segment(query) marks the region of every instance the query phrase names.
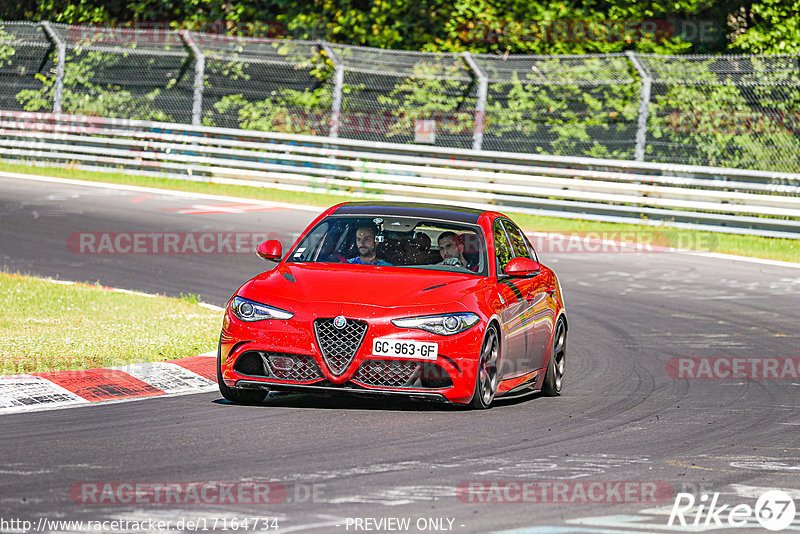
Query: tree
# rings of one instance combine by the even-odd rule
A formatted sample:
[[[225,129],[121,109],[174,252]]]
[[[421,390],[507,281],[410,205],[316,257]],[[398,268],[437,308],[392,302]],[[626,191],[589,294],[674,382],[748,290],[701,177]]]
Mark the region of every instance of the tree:
[[[730,19],[733,31],[730,48],[735,51],[754,54],[800,54],[800,0],[763,0],[752,4],[748,7],[743,7],[731,12]]]

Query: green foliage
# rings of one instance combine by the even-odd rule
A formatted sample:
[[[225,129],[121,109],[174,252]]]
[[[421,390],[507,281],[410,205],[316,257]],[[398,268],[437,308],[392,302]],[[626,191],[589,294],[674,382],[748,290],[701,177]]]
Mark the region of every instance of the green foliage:
[[[22,9],[22,16],[8,17],[8,20],[48,20],[55,22],[73,24],[89,24],[96,25],[103,24],[110,20],[114,20],[116,14],[123,15],[120,11],[114,12],[109,10],[107,6],[99,5],[91,0],[39,0],[35,4],[31,2],[21,2],[18,6],[10,8],[15,10]],[[30,10],[32,4],[36,6]]]
[[[414,131],[416,119],[437,118],[439,127],[446,133],[471,135],[473,131],[475,98],[468,99],[465,92],[469,85],[468,73],[462,71],[461,78],[453,76],[458,74],[451,66],[433,60],[415,64],[412,75],[406,77],[399,81],[388,95],[378,95],[376,101],[385,109],[391,109],[393,117],[387,136],[408,135]]]
[[[181,292],[179,296],[182,300],[190,304],[198,304],[199,300],[199,295],[192,293],[185,293]]]
[[[95,75],[98,70],[112,68],[122,60],[124,55],[79,49],[68,55],[65,66],[62,100],[62,110],[91,116],[120,117],[131,119],[166,121],[173,120],[168,114],[154,105],[154,101],[164,90],[170,88],[174,81],[163,87],[157,87],[142,95],[135,95],[115,84],[95,82]],[[17,93],[17,99],[26,111],[36,111],[52,109],[55,85],[55,77],[37,73],[36,78],[42,82],[42,88],[34,90],[23,90]],[[148,58],[147,62],[153,62],[154,58]],[[146,69],[148,65],[140,67]]]
[[[607,79],[609,66],[588,59],[569,67],[557,58],[538,61],[533,67],[537,72],[529,72],[522,77],[515,71],[509,80],[490,84],[486,113],[486,134],[498,137],[524,137],[527,151],[569,155],[631,158],[633,147],[630,141],[625,148],[605,146],[597,139],[632,138],[629,130],[637,118],[639,87],[637,83],[616,84],[612,83],[586,85],[589,81]],[[559,73],[561,82],[542,73]],[[625,68],[625,62],[618,62],[613,68]]]
[[[378,0],[371,2],[347,0],[317,0],[307,4],[300,2],[283,5],[277,18],[291,36],[301,39],[325,39],[332,42],[381,48],[422,50],[427,43],[432,43],[440,31],[449,10],[448,2],[440,0],[420,0],[412,3],[399,0]]]
[[[217,115],[233,115],[239,127],[244,129],[303,134],[326,134],[328,126],[327,121],[327,113],[330,109],[330,89],[321,88],[312,91],[301,91],[289,89],[282,89],[271,93],[270,98],[258,101],[248,101],[242,94],[228,95],[212,105],[213,110],[205,113],[203,121],[204,125],[215,125]]]
[[[9,64],[12,57],[16,53],[16,49],[12,46],[13,40],[13,36],[8,33],[0,26],[0,68],[4,67],[7,64]]]
[[[637,0],[502,0],[310,0],[134,0],[129,3],[94,3],[90,0],[37,0],[3,7],[0,19],[52,20],[57,22],[125,25],[143,21],[168,21],[172,28],[210,29],[233,34],[260,34],[280,26],[286,37],[382,48],[442,52],[486,52],[502,58],[507,54],[606,54],[634,50],[644,53],[671,54],[736,52],[800,54],[800,0],[672,0],[668,3]],[[653,92],[649,114],[648,159],[797,171],[800,166],[796,126],[785,122],[800,113],[800,84],[795,67],[778,67],[755,59],[755,74],[740,73],[740,78],[728,80],[699,61],[689,73],[685,67],[665,68],[658,79],[670,81]],[[492,77],[486,111],[486,135],[499,145],[557,154],[630,158],[640,90],[637,76],[624,57],[614,69],[622,78],[627,67],[632,82],[613,83],[588,63],[575,69],[561,58],[537,62],[531,71]],[[207,57],[203,124],[298,133],[327,133],[333,64],[323,51],[310,55],[284,42],[273,45],[297,71],[310,74],[307,81],[285,65],[271,70],[273,78],[264,75],[266,67],[249,64],[243,46],[224,57]],[[412,74],[395,78],[346,75],[342,111],[355,114],[392,113],[387,135],[396,141],[413,132],[416,119],[446,117],[436,127],[444,134],[470,135],[474,126],[475,86],[457,77],[441,77],[443,66],[434,62],[417,63]],[[177,75],[138,93],[121,84],[101,81],[101,69],[122,69],[125,56],[72,48],[66,66],[62,109],[79,113],[157,120],[173,120],[165,103],[178,82]],[[36,73],[42,88],[18,92],[17,99],[28,111],[49,110],[53,100],[53,72]],[[14,40],[0,29],[0,69],[14,56]],[[142,54],[136,61],[152,61]],[[149,72],[151,62],[140,67]]]
[[[795,172],[800,168],[800,144],[794,119],[800,111],[800,96],[796,88],[800,85],[800,75],[792,71],[794,63],[791,59],[784,60],[790,68],[783,68],[773,60],[754,58],[752,62],[753,74],[745,74],[734,84],[727,74],[712,72],[713,58],[693,64],[691,73],[687,73],[685,64],[664,62],[659,68],[659,76],[672,82],[664,94],[656,95],[651,104],[648,134],[654,142],[647,145],[648,160],[669,160],[670,153],[682,155],[681,163]]]
[[[0,20],[47,20],[73,24],[126,25],[141,21],[169,21],[173,28],[209,29],[212,24],[216,31],[251,34],[280,33],[299,39],[326,39],[333,42],[384,48],[433,51],[459,51],[557,54],[570,53],[607,53],[631,49],[648,53],[703,53],[729,50],[757,53],[797,53],[800,49],[800,0],[759,0],[755,2],[712,0],[673,0],[666,2],[635,0],[588,0],[572,3],[561,0],[422,0],[411,2],[391,0],[139,0],[127,3],[97,3],[90,0],[36,0],[32,2],[10,3],[0,9]]]
[[[763,0],[751,4],[749,8],[743,7],[731,13],[730,17],[735,30],[731,45],[732,49],[746,53],[759,54],[800,54],[800,0]]]
[[[253,56],[253,50],[246,52],[244,43],[234,41],[228,44],[224,55],[216,55],[207,58],[204,84],[207,94],[204,105],[206,109],[202,118],[202,125],[213,126],[221,125],[250,129],[312,134],[324,134],[329,130],[328,117],[331,106],[331,88],[324,83],[330,78],[333,65],[322,50],[312,54],[307,47],[297,46],[291,39],[270,43],[276,54],[287,63],[277,66],[267,66],[247,59]],[[260,83],[269,83],[274,87],[286,82],[280,77],[287,74],[293,77],[295,85],[304,83],[308,86],[301,90],[285,87],[274,88],[259,86]],[[251,93],[246,97],[235,89],[244,86],[250,88],[259,87],[257,92],[267,98],[254,100]],[[294,72],[304,73],[297,77]]]
[[[450,50],[470,50],[479,52],[552,54],[607,53],[629,50],[650,53],[677,53],[706,51],[715,47],[718,52],[724,48],[723,31],[726,15],[715,10],[712,2],[705,0],[677,0],[668,5],[648,2],[632,2],[628,0],[589,0],[578,3],[568,3],[561,0],[548,0],[533,2],[526,0],[511,0],[500,4],[486,0],[457,0],[443,27],[443,35],[437,41],[437,49]],[[707,26],[717,30],[716,39],[705,33],[700,40],[693,24],[675,24],[669,21],[694,21],[709,18]]]
[[[588,0],[572,3],[561,0],[419,0],[412,2],[397,0],[138,0],[127,3],[96,3],[89,0],[36,0],[33,4],[26,2],[3,7],[0,20],[49,20],[68,23],[110,24],[130,24],[139,21],[169,21],[172,28],[208,29],[210,25],[226,33],[265,34],[275,30],[297,39],[325,39],[333,42],[382,48],[435,51],[459,51],[527,53],[555,53],[614,52],[629,49],[653,53],[718,52],[725,50],[728,19],[742,5],[748,5],[742,0],[672,0],[668,3],[639,0]],[[752,13],[760,22],[756,32],[779,35],[797,14],[796,0],[764,0],[754,5]],[[707,21],[718,35],[713,41],[697,41],[694,36],[676,30],[669,21]]]

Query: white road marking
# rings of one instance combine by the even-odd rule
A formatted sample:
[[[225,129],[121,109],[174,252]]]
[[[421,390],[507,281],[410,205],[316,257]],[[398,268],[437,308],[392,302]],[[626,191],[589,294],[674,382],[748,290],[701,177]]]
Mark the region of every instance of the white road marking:
[[[775,487],[768,487],[752,486],[741,484],[731,484],[729,485],[737,496],[752,499],[758,499],[764,492],[776,489]],[[795,489],[779,488],[781,489],[794,499],[800,499],[800,489]]]
[[[416,485],[414,486],[399,486],[380,489],[367,493],[334,498],[327,501],[331,504],[357,503],[362,504],[378,504],[386,506],[394,506],[410,504],[421,501],[435,501],[441,498],[456,497],[456,486],[436,486]]]
[[[196,193],[138,186],[98,182],[89,182],[79,180],[0,171],[0,177],[6,177],[10,178],[78,186],[139,192],[185,198],[214,200],[234,202],[245,202],[264,206],[285,208],[320,213],[324,208],[311,206],[236,197],[203,193]]]
[[[303,532],[331,526],[341,527],[347,518],[320,514],[318,517],[324,521],[319,522],[309,523],[283,528],[279,527],[276,532],[279,534],[284,534],[292,532]]]

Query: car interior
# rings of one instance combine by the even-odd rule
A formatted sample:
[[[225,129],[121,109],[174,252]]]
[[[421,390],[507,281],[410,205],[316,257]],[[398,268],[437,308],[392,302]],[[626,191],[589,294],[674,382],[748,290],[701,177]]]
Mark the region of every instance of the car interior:
[[[437,222],[404,218],[386,220],[380,219],[360,219],[345,218],[322,223],[308,235],[304,241],[307,246],[300,246],[293,254],[293,261],[345,262],[358,255],[355,236],[357,229],[368,225],[376,229],[376,257],[396,266],[425,266],[439,265],[442,261],[438,245],[438,238],[443,232],[454,231],[464,245],[464,256],[469,264],[479,263],[478,272],[483,272],[484,262],[481,252],[482,242],[475,231],[467,231],[462,227],[451,227]]]

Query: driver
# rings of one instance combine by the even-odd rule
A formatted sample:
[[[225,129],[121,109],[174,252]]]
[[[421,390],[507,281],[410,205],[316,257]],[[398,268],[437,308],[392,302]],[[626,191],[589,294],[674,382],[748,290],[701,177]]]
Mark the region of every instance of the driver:
[[[357,228],[356,235],[356,245],[358,249],[359,255],[347,261],[350,263],[357,264],[364,264],[386,266],[393,265],[376,257],[376,231],[374,227],[365,225]]]
[[[469,263],[464,256],[464,244],[462,238],[454,232],[450,231],[445,231],[439,236],[438,241],[439,251],[443,261],[439,264],[460,266],[473,271],[477,271],[478,263]]]

